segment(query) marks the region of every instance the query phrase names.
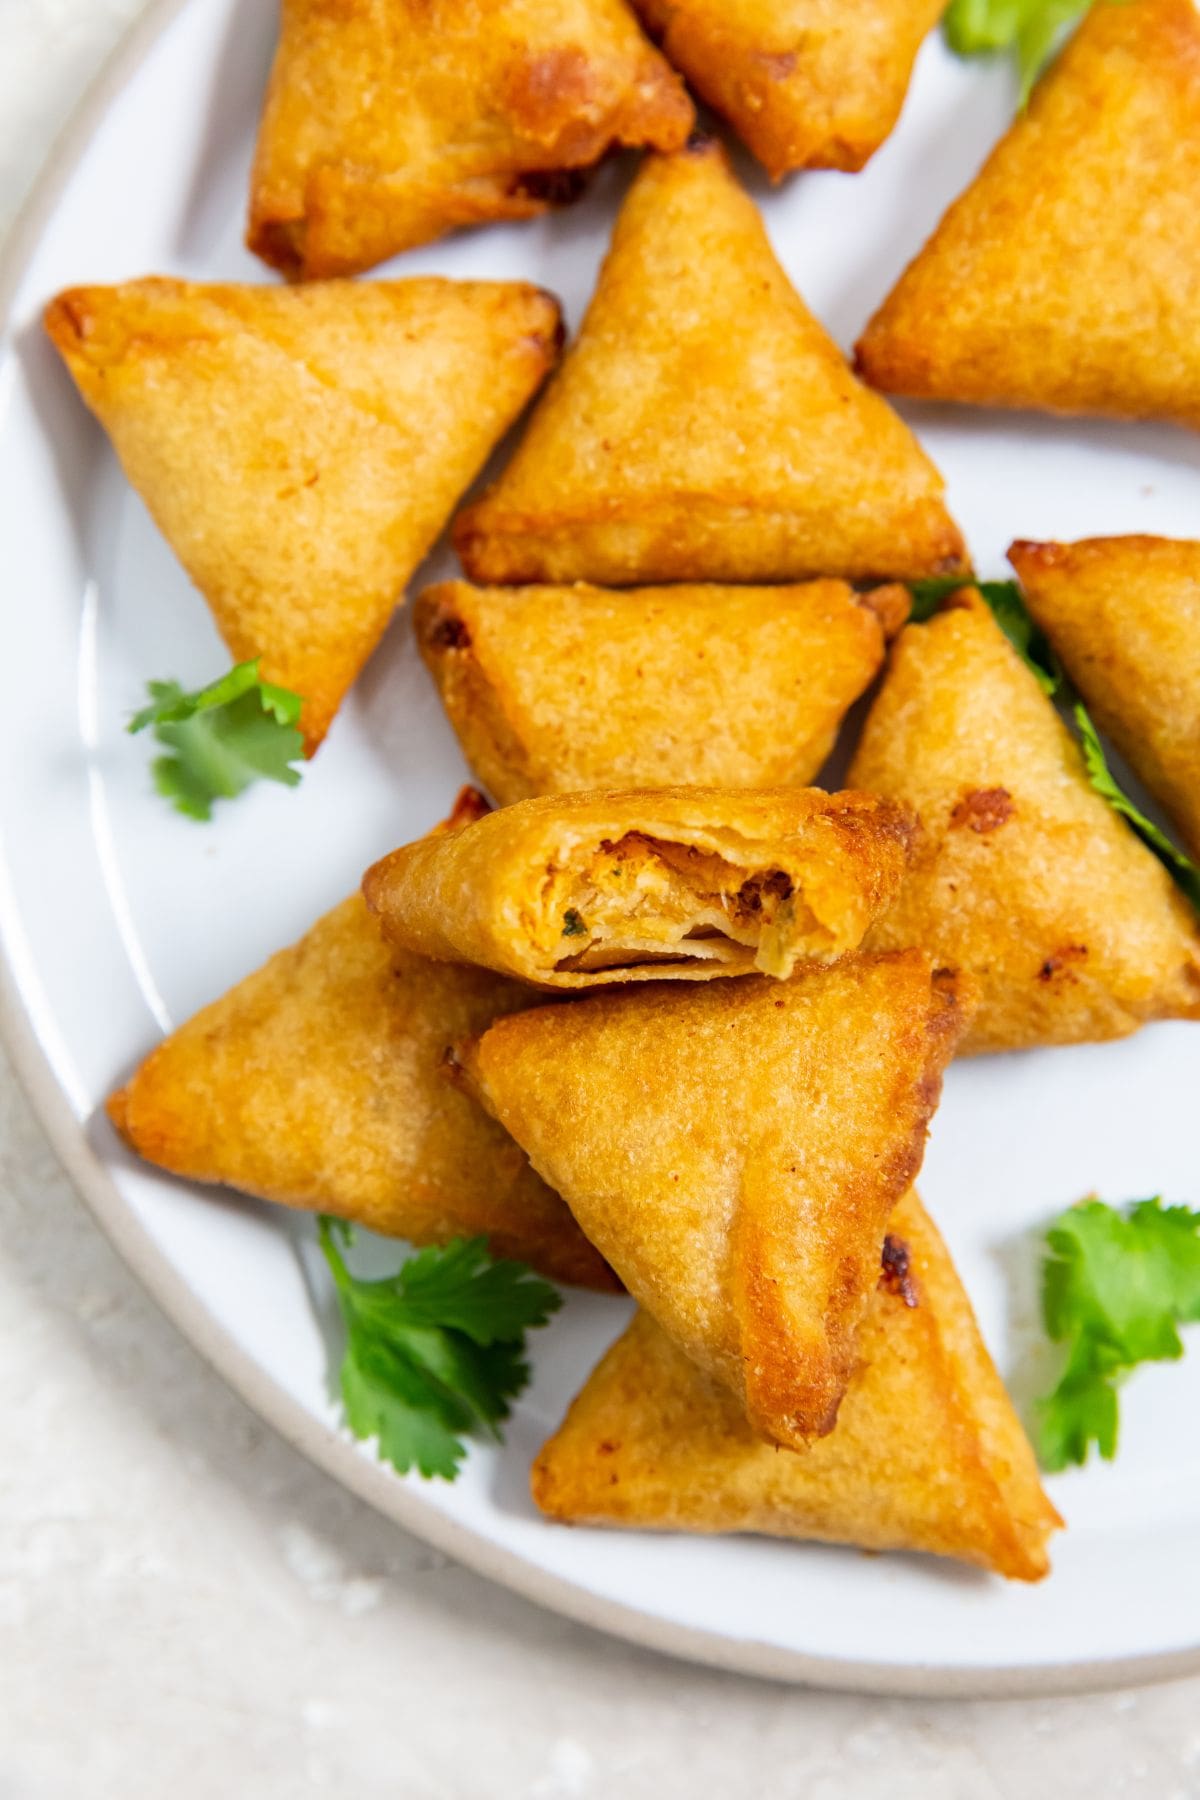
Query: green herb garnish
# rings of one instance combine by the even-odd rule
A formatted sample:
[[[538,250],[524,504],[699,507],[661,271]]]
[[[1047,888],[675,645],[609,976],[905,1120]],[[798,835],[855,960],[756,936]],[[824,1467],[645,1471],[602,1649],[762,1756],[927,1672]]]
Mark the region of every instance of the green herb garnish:
[[[579,912],[573,908],[567,908],[563,915],[564,922],[562,934],[563,937],[573,937],[587,934],[587,927]]]
[[[1015,55],[1020,81],[1020,103],[1023,108],[1041,71],[1069,29],[1088,11],[1093,0],[952,0],[943,17],[943,31],[951,50],[965,57],[1008,51]],[[1124,0],[1106,0],[1106,3],[1124,3]]]
[[[1038,1443],[1042,1463],[1051,1471],[1086,1462],[1092,1444],[1110,1461],[1116,1452],[1119,1420],[1118,1389],[1127,1372],[1143,1362],[1177,1360],[1184,1353],[1178,1325],[1200,1320],[1200,1213],[1182,1206],[1164,1207],[1157,1197],[1121,1210],[1092,1199],[1062,1213],[1045,1234],[1050,1253],[1043,1266],[1043,1316],[1050,1338],[1067,1346],[1067,1364],[1055,1389],[1038,1404]]]
[[[146,686],[152,702],[132,717],[127,730],[136,734],[153,725],[155,738],[172,752],[155,760],[152,771],[156,789],[187,817],[208,822],[214,799],[235,797],[256,780],[269,779],[291,787],[299,784],[300,773],[290,765],[304,758],[304,742],[297,726],[303,702],[301,696],[259,679],[257,660],[241,663],[209,686],[189,694],[175,681],[151,681]]]
[[[558,1291],[519,1262],[492,1260],[485,1238],[458,1239],[442,1248],[427,1248],[410,1257],[396,1274],[383,1280],[363,1280],[350,1273],[339,1245],[351,1242],[352,1230],[338,1220],[319,1218],[319,1242],[332,1272],[347,1336],[339,1383],[346,1423],[356,1438],[378,1440],[378,1455],[404,1474],[414,1467],[424,1476],[454,1480],[466,1451],[462,1434],[479,1427],[500,1442],[499,1421],[509,1416],[509,1402],[526,1387],[531,1372],[524,1356],[526,1330],[544,1325],[563,1302]]]

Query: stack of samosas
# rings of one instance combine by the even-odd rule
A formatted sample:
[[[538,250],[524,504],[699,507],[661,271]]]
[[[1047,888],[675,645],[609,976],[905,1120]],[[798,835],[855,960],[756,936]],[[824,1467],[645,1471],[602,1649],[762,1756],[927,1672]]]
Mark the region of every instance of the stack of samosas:
[[[950,1555],[1022,1581],[1043,1577],[1056,1514],[947,1252],[913,1187],[952,1056],[1113,1039],[1155,1020],[1200,1018],[1200,930],[1162,865],[1092,787],[1077,744],[972,580],[939,473],[880,392],[1199,423],[1200,24],[1188,0],[1096,7],[985,168],[866,329],[854,373],[793,286],[720,146],[693,133],[685,77],[777,179],[798,168],[860,168],[896,124],[917,50],[942,8],[928,0],[868,0],[850,21],[822,0],[286,0],[253,174],[248,243],[298,286],[270,288],[154,280],[68,290],[47,310],[48,331],[235,654],[303,696],[306,748],[315,751],[420,564],[500,438],[549,381],[499,478],[458,512],[452,535],[466,573],[417,597],[415,635],[470,765],[501,810],[466,789],[445,825],[374,863],[362,889],[156,1048],[108,1105],[127,1143],[164,1169],[427,1245],[469,1234],[561,1281],[631,1294],[639,1309],[535,1462],[533,1496],[548,1518],[651,1529],[765,1534]],[[1101,726],[1200,852],[1200,545],[1132,538],[1012,546],[1030,610]],[[457,227],[528,216],[574,196],[586,171],[616,145],[644,148],[590,306],[565,357],[557,301],[519,282],[337,280]],[[843,792],[812,788],[856,702],[875,689]],[[951,577],[934,616],[911,624],[909,583]]]

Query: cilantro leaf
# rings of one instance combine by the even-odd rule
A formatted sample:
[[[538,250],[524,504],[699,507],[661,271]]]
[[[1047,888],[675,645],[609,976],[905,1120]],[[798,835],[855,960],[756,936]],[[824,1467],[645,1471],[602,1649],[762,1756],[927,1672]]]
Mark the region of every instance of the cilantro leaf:
[[[943,18],[943,30],[947,43],[956,54],[965,57],[1011,51],[1015,57],[1020,81],[1020,106],[1024,107],[1039,75],[1069,29],[1088,11],[1093,0],[952,0]],[[1110,4],[1123,4],[1126,0],[1104,0]]]
[[[258,660],[241,663],[208,687],[188,693],[176,681],[149,681],[150,704],[132,716],[127,730],[135,734],[153,726],[155,738],[173,753],[156,758],[152,770],[156,789],[186,816],[208,822],[215,798],[234,798],[257,779],[269,779],[291,787],[298,784],[301,774],[290,765],[304,757],[304,743],[297,726],[303,702],[300,696],[258,678]]]
[[[1200,1213],[1181,1206],[1164,1207],[1158,1198],[1139,1202],[1122,1211],[1092,1199],[1062,1213],[1045,1233],[1049,1253],[1043,1265],[1043,1317],[1049,1337],[1068,1346],[1067,1362],[1056,1388],[1038,1404],[1039,1449],[1044,1465],[1052,1471],[1086,1461],[1092,1442],[1106,1460],[1115,1455],[1118,1429],[1118,1386],[1128,1371],[1142,1362],[1176,1360],[1184,1353],[1178,1325],[1200,1320]]]
[[[526,1330],[544,1325],[562,1303],[557,1290],[519,1263],[491,1259],[484,1238],[458,1239],[441,1248],[427,1248],[410,1257],[396,1274],[383,1280],[364,1280],[352,1275],[341,1252],[353,1234],[341,1222],[321,1216],[318,1227],[320,1244],[334,1279],[347,1336],[339,1383],[346,1421],[354,1436],[377,1439],[379,1455],[403,1473],[415,1467],[423,1476],[453,1480],[465,1455],[464,1434],[480,1428],[499,1440],[499,1422],[508,1416],[510,1401],[526,1387],[531,1373],[523,1351]]]
[[[1113,777],[1095,726],[1082,703],[1075,700],[1072,710],[1079,733],[1085,765],[1091,785],[1132,827],[1141,839],[1163,864],[1196,909],[1200,912],[1200,869],[1172,843],[1162,830],[1143,814],[1120,788]]]

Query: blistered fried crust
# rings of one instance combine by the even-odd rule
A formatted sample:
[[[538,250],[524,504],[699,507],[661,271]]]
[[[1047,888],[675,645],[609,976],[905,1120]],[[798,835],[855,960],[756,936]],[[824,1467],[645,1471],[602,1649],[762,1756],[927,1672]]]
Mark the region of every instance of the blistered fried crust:
[[[411,574],[440,533],[449,511],[557,357],[560,326],[557,302],[531,285],[428,279],[389,283],[328,283],[302,290],[193,284],[161,279],[69,290],[50,303],[44,323],[84,398],[109,433],[126,473],[207,602],[235,659],[261,658],[263,675],[305,697],[302,725],[310,752],[319,744],[344,695],[381,636]]]
[[[454,538],[469,577],[484,583],[592,581],[614,585],[675,581],[782,582],[831,575],[858,581],[901,579],[964,567],[962,539],[943,506],[943,481],[899,416],[855,381],[841,353],[800,299],[775,257],[755,206],[735,182],[721,147],[701,140],[683,154],[647,157],[622,209],[610,251],[578,339],[499,481],[459,517]]]
[[[726,118],[774,179],[801,168],[861,169],[892,131],[904,101],[916,53],[945,6],[942,0],[831,0],[633,0],[646,25],[705,102]]]
[[[548,796],[520,802],[461,830],[403,847],[368,870],[363,889],[387,936],[400,947],[441,960],[472,962],[544,987],[575,988],[649,979],[702,980],[760,969],[783,978],[802,958],[825,962],[853,949],[899,888],[914,838],[914,821],[906,810],[861,794],[830,794],[814,789],[727,792],[704,787]]]
[[[533,1499],[549,1518],[570,1522],[698,1533],[753,1532],[781,1538],[843,1542],[871,1550],[915,1550],[957,1558],[1016,1580],[1036,1581],[1048,1574],[1047,1539],[1062,1522],[1041,1487],[1032,1451],[982,1340],[968,1300],[941,1239],[914,1193],[891,1215],[885,1262],[858,1341],[858,1360],[833,1433],[798,1454],[762,1444],[728,1391],[696,1368],[645,1311],[605,1356],[532,1468]]]
[[[858,347],[858,368],[875,387],[899,394],[1068,413],[1166,419],[1200,427],[1200,241],[1195,203],[1200,187],[1200,16],[1190,0],[1097,3],[971,188],[957,201],[868,327]]]
[[[533,216],[578,192],[579,177],[615,146],[649,144],[668,151],[685,143],[695,115],[682,83],[642,35],[624,0],[284,0],[281,35],[265,103],[252,180],[247,242],[252,250],[293,278],[350,274],[465,225]]]
[[[558,1279],[605,1288],[616,1284],[561,1202],[541,1181],[510,1137],[444,1078],[442,1062],[446,1046],[463,1031],[482,1030],[502,1013],[530,1003],[530,992],[483,971],[433,964],[387,947],[357,893],[324,917],[307,935],[168,1037],[108,1102],[109,1117],[131,1147],[148,1160],[187,1179],[224,1184],[287,1206],[326,1212],[420,1245],[485,1233],[495,1254],[516,1257]]]
[[[875,949],[919,944],[978,977],[983,997],[963,1049],[975,1052],[1118,1038],[1155,1019],[1200,1017],[1200,942],[1193,913],[1157,860],[1089,784],[1076,743],[978,595],[968,590],[925,625],[910,625],[897,640],[889,673],[869,716],[849,777],[856,784],[903,801],[919,812],[924,830],[899,899],[866,940]]]
[[[1193,857],[1200,859],[1200,543],[1131,535],[1069,544],[1014,543],[1008,555],[1022,582],[1031,612],[1045,631],[1097,723],[1175,819]]]
[[[887,1216],[919,1169],[944,1067],[970,1012],[970,990],[914,951],[888,957],[850,957],[830,969],[806,968],[784,984],[752,978],[689,990],[662,986],[610,992],[501,1022],[458,1053],[469,1086],[526,1149],[534,1166],[563,1194],[588,1238],[677,1343],[736,1395],[759,1435],[794,1445],[831,1430],[856,1358],[855,1340],[876,1278]]]
[[[779,588],[685,586],[619,591],[583,586],[483,590],[455,581],[425,591],[413,615],[418,641],[471,767],[502,805],[539,794],[688,783],[726,787],[802,785],[813,779],[833,748],[842,718],[878,673],[889,634],[908,616],[908,592],[899,586],[860,596],[842,582],[826,581]]]

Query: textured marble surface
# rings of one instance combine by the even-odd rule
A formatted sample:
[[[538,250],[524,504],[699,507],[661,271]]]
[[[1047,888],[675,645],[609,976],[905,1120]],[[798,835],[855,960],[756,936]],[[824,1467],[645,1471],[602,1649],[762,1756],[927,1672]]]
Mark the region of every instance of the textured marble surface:
[[[234,1795],[279,1800],[310,1792],[426,1800],[593,1800],[754,1795],[757,1800],[1069,1800],[1079,1796],[1200,1797],[1200,1681],[1091,1699],[949,1705],[816,1695],[699,1670],[638,1652],[541,1613],[461,1570],[364,1509],[275,1438],[211,1375],[147,1300],[96,1231],[55,1164],[6,1065],[0,1064],[0,1800],[153,1800]],[[72,102],[141,0],[0,0],[0,229],[6,226]]]

